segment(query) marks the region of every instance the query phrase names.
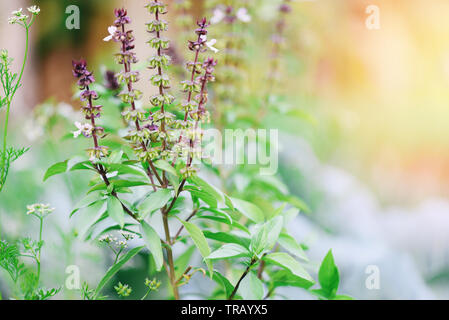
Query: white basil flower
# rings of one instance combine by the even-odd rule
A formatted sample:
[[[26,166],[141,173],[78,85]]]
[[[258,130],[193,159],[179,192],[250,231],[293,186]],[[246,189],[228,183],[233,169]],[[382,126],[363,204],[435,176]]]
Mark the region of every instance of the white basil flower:
[[[108,29],[109,35],[102,40],[107,42],[113,39],[114,36],[117,31],[117,27],[113,26],[112,26],[108,27]]]
[[[207,41],[206,44],[206,45],[209,49],[215,53],[218,53],[219,51],[218,49],[213,46],[217,43],[217,41],[216,39],[212,39],[208,41],[207,40],[207,36],[205,35],[200,36],[200,37],[203,41]]]
[[[74,138],[76,138],[80,135],[82,134],[86,137],[89,137],[92,133],[93,127],[91,124],[87,123],[83,124],[79,122],[75,122],[75,125],[79,130],[73,132],[74,136]]]

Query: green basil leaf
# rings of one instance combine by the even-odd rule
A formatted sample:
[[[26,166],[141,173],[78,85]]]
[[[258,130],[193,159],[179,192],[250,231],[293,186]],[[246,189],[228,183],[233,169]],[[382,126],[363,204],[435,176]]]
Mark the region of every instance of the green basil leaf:
[[[113,163],[111,164],[105,164],[105,168],[106,167],[108,172],[113,173],[111,172],[116,172],[120,175],[122,174],[126,174],[133,175],[145,178],[148,178],[145,172],[135,167],[128,165]]]
[[[208,193],[201,190],[195,189],[191,187],[193,186],[188,186],[184,188],[184,189],[189,192],[192,196],[200,199],[212,208],[217,208],[218,203],[217,202],[217,201],[213,196]]]
[[[92,168],[92,163],[89,161],[82,161],[72,166],[69,171],[86,170],[94,170],[93,166]]]
[[[226,212],[224,210],[220,210],[216,208],[205,207],[201,207],[198,211],[198,214],[204,213],[208,212],[216,214],[225,218],[228,219],[229,224],[232,225],[233,221],[232,217]]]
[[[229,225],[233,227],[241,230],[247,233],[248,234],[250,234],[250,232],[246,227],[239,223],[233,220],[231,224],[228,219],[222,217],[205,215],[197,215],[196,218],[205,219],[215,221]]]
[[[250,239],[249,239],[245,237],[235,235],[229,232],[215,232],[207,231],[208,230],[204,231],[203,232],[206,238],[226,243],[234,243],[242,246],[246,248],[249,248],[250,243]]]
[[[251,243],[250,248],[253,253],[259,256],[266,252],[270,251],[276,243],[278,239],[283,226],[283,219],[280,215],[274,218],[259,226],[254,234],[251,239]]]
[[[229,280],[225,277],[219,272],[215,270],[214,270],[212,279],[217,283],[222,286],[224,290],[225,296],[227,298],[231,295],[234,289],[234,287]]]
[[[333,298],[336,294],[339,284],[339,272],[337,267],[335,264],[331,249],[329,251],[323,260],[319,270],[318,279],[322,289],[324,290],[327,298]]]
[[[289,270],[296,276],[313,283],[313,279],[308,273],[301,265],[301,264],[288,254],[281,252],[271,253],[264,257],[264,261],[265,260],[281,267]]]
[[[301,259],[306,260],[304,261],[309,261],[306,254],[302,248],[295,239],[291,236],[285,233],[281,233],[278,240],[278,243],[285,249],[290,253]]]
[[[115,264],[111,267],[108,270],[105,275],[100,281],[95,291],[94,295],[94,299],[98,297],[99,294],[103,288],[107,283],[127,262],[141,251],[144,247],[145,246],[141,246],[135,248],[131,250],[125,255]]]
[[[199,187],[204,192],[213,197],[219,203],[223,202],[223,197],[219,191],[214,187],[209,184],[209,183],[197,176],[192,176],[187,180],[191,183]]]
[[[250,252],[244,247],[237,244],[231,243],[230,244],[226,244],[210,254],[206,259],[211,260],[219,260],[233,258],[246,257],[250,257]]]
[[[62,174],[60,173],[64,173],[67,171],[68,161],[69,160],[65,160],[65,161],[57,163],[48,168],[44,176],[43,180],[44,182],[49,178],[55,175]]]
[[[200,253],[204,259],[208,257],[210,255],[211,251],[206,239],[204,235],[200,229],[195,225],[192,223],[180,220],[183,225],[190,235],[194,243],[200,252]],[[207,266],[208,266],[211,277],[212,275],[212,265],[210,261],[206,260],[205,261]]]
[[[243,299],[246,300],[262,300],[264,296],[264,289],[262,281],[257,277],[255,273],[251,272],[250,272],[242,281],[239,287],[238,292]]]
[[[281,287],[283,286],[298,287],[306,289],[308,289],[314,284],[308,280],[306,280],[293,274],[290,270],[285,269],[283,270],[275,270],[271,276],[271,279],[273,283],[273,288]]]
[[[163,265],[163,254],[162,249],[161,240],[159,236],[155,230],[146,222],[142,220],[140,227],[143,238],[146,245],[152,254],[154,258],[156,265],[157,272],[161,270]]]
[[[117,190],[121,188],[125,188],[149,185],[149,183],[141,181],[121,180],[110,180],[110,183],[114,185],[114,189]],[[88,193],[90,193],[94,191],[102,190],[106,190],[107,188],[106,184],[103,182],[94,186],[90,189],[89,189]]]
[[[175,176],[178,176],[176,169],[170,165],[170,163],[164,160],[158,160],[154,162],[154,166],[159,169],[171,174]]]
[[[154,211],[159,209],[166,205],[171,198],[171,191],[167,189],[160,189],[155,192],[151,193],[138,207],[139,213],[140,218],[143,219],[148,216],[148,215]]]
[[[70,218],[77,212],[81,209],[88,207],[100,201],[104,200],[104,199],[100,194],[96,193],[94,194],[90,194],[85,197],[78,202],[72,212],[70,213],[69,218]]]
[[[263,213],[260,208],[255,205],[254,204],[240,199],[234,198],[230,198],[235,208],[241,213],[249,219],[256,223],[260,223],[264,222],[265,218]]]
[[[122,229],[124,225],[124,223],[125,215],[122,204],[116,197],[112,196],[110,196],[107,201],[107,212],[109,216],[110,217],[118,224],[119,224]]]

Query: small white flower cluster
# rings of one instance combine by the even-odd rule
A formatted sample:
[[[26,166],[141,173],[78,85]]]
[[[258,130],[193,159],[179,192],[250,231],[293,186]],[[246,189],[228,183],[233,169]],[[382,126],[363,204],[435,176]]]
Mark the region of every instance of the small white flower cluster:
[[[34,5],[30,7],[29,6],[27,10],[32,14],[34,15],[38,15],[40,12],[40,8],[38,6]]]
[[[123,249],[128,247],[128,243],[127,242],[134,239],[135,235],[132,233],[125,231],[119,231],[120,235],[122,236],[124,240],[120,240],[116,237],[110,234],[107,234],[102,236],[97,240],[101,243],[110,244],[114,244],[118,247],[122,248]]]
[[[12,12],[12,16],[8,19],[8,23],[10,24],[14,24],[22,22],[25,23],[29,17],[29,16],[23,13],[23,9],[21,8],[17,10]],[[40,12],[40,8],[37,6],[32,6],[27,9],[32,15],[38,15]]]
[[[118,241],[117,244],[119,247],[123,248],[127,248],[128,245],[127,244],[126,240],[120,240],[122,241]]]
[[[13,24],[17,23],[21,21],[24,22],[28,19],[28,16],[22,13],[22,8],[19,8],[21,9],[12,12],[12,17],[9,18],[8,21],[9,24]]]
[[[98,241],[102,243],[110,244],[117,241],[118,239],[115,237],[109,234],[105,235],[104,235],[100,237]]]
[[[55,210],[54,208],[51,208],[49,204],[35,204],[31,205],[28,205],[27,208],[27,215],[31,215],[32,214],[42,218],[44,217]]]

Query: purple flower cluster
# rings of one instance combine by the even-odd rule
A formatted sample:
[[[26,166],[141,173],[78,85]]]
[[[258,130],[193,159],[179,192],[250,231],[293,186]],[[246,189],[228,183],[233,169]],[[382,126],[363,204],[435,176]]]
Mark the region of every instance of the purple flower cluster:
[[[175,97],[168,93],[167,89],[171,88],[169,76],[165,72],[168,67],[171,63],[171,58],[163,52],[170,47],[170,41],[162,35],[168,30],[168,22],[160,17],[167,13],[167,5],[161,1],[155,0],[146,5],[148,12],[153,15],[154,19],[147,24],[147,32],[151,34],[152,38],[148,42],[151,47],[157,51],[149,60],[148,68],[156,71],[150,78],[151,84],[158,89],[158,93],[150,97],[150,104],[159,109],[152,113],[154,124],[158,127],[158,131],[153,136],[153,142],[157,142],[155,146],[143,153],[142,157],[153,160],[157,158],[167,159],[172,156],[171,151],[171,147],[175,141],[170,129],[173,125],[175,117],[173,113],[167,111],[166,106],[174,103]]]
[[[121,43],[120,52],[116,55],[118,59],[118,63],[123,65],[123,70],[117,74],[117,80],[125,85],[125,89],[119,94],[123,101],[123,102],[130,105],[130,108],[126,109],[122,114],[126,120],[134,122],[137,130],[140,130],[139,121],[143,121],[146,120],[145,112],[136,111],[135,101],[139,100],[143,93],[138,90],[134,89],[133,84],[139,81],[140,73],[132,70],[132,65],[138,62],[137,56],[133,50],[135,49],[133,31],[131,30],[126,30],[125,24],[130,24],[131,20],[127,15],[127,9],[115,9],[114,13],[117,19],[115,20],[114,25],[116,29],[112,37],[113,41]]]
[[[206,18],[201,19],[203,20],[197,22],[198,27],[195,31],[198,37],[196,41],[188,40],[188,46],[190,50],[195,52],[195,56],[193,61],[187,62],[187,69],[191,72],[191,76],[189,80],[182,81],[183,91],[187,93],[187,99],[181,103],[181,107],[184,109],[185,113],[184,121],[187,121],[189,113],[195,110],[198,106],[198,102],[193,100],[193,92],[200,92],[200,84],[198,80],[199,79],[195,79],[195,75],[201,73],[201,68],[202,64],[199,60],[199,54],[207,50],[206,45],[208,31],[207,30],[208,25]]]
[[[94,142],[94,147],[87,149],[90,161],[95,162],[108,154],[108,147],[98,145],[99,136],[104,135],[104,128],[96,125],[95,119],[100,117],[102,108],[102,105],[94,105],[94,100],[98,99],[98,94],[95,90],[90,90],[89,85],[95,82],[95,79],[92,72],[87,69],[87,64],[85,60],[81,60],[79,61],[72,61],[73,70],[72,71],[74,77],[78,79],[77,83],[82,91],[80,95],[81,101],[85,103],[82,110],[86,120],[90,120],[90,123],[82,124],[77,124],[78,128],[83,135],[88,138],[92,137]],[[74,132],[75,136],[79,135],[79,132]]]
[[[197,21],[198,28],[194,31],[198,35],[198,39],[195,41],[190,40],[188,41],[190,50],[193,51],[203,52],[208,50],[204,48],[206,44],[207,36],[208,33],[207,28],[210,24],[207,22],[206,18],[201,19],[203,20]]]
[[[181,171],[186,177],[195,173],[195,169],[191,168],[191,164],[193,156],[193,149],[196,144],[194,140],[185,137],[184,135],[191,130],[196,131],[199,122],[208,118],[208,114],[205,109],[205,104],[207,101],[206,84],[210,77],[205,75],[200,76],[204,69],[204,64],[199,59],[201,53],[207,51],[206,44],[209,24],[206,18],[196,22],[198,27],[195,31],[197,37],[196,41],[188,40],[188,49],[195,52],[194,60],[186,63],[187,70],[191,72],[190,79],[181,82],[184,91],[187,95],[186,99],[182,101],[180,106],[184,111],[184,117],[183,121],[178,121],[178,127],[183,129],[179,137],[176,148],[180,150],[179,154],[184,154],[187,149],[188,156],[187,167]]]
[[[72,72],[74,77],[78,79],[78,86],[82,89],[84,89],[92,83],[95,82],[95,77],[94,79],[93,73],[87,70],[87,63],[84,59],[79,61],[72,61],[73,68]]]
[[[205,107],[208,100],[208,96],[207,83],[215,81],[214,71],[218,61],[208,57],[202,64],[203,74],[196,78],[201,87],[199,93],[195,98],[197,102],[197,109],[189,114],[194,121],[194,125],[188,128],[189,132],[188,136],[191,137],[186,141],[188,149],[188,158],[186,167],[179,170],[185,179],[197,173],[197,168],[192,166],[194,155],[195,157],[195,151],[201,142],[202,131],[199,127],[199,123],[209,118],[209,113]]]
[[[138,60],[133,50],[135,49],[133,31],[127,30],[125,25],[131,23],[131,19],[127,15],[127,9],[115,9],[114,13],[117,18],[113,24],[116,29],[112,29],[111,38],[116,42],[121,43],[120,52],[116,55],[118,58],[118,63],[123,65],[123,70],[117,74],[118,80],[125,85],[125,89],[119,94],[125,104],[130,105],[121,113],[125,120],[133,123],[134,127],[130,129],[127,138],[131,143],[134,150],[143,161],[149,162],[147,143],[153,138],[154,134],[158,129],[158,126],[153,123],[152,118],[147,116],[146,112],[137,109],[135,103],[142,96],[142,92],[134,88],[134,84],[139,80],[140,72],[132,70],[132,64],[135,64]],[[153,175],[151,171],[146,171],[153,184]]]
[[[115,20],[114,25],[118,27],[131,23],[131,19],[129,18],[127,14],[127,10],[123,8],[118,8],[114,10],[114,13],[117,19]]]

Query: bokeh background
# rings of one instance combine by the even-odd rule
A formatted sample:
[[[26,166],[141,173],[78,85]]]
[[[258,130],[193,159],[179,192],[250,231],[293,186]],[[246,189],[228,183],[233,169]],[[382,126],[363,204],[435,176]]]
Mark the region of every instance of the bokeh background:
[[[402,299],[449,298],[449,90],[449,2],[445,0],[317,0],[293,2],[294,11],[287,18],[287,44],[283,56],[283,82],[279,91],[284,97],[279,107],[297,110],[303,117],[274,117],[268,120],[270,126],[282,129],[280,174],[292,192],[303,198],[312,209],[312,214],[299,217],[291,229],[309,247],[310,255],[318,261],[331,246],[342,276],[342,291],[360,299]],[[49,246],[45,263],[52,265],[43,276],[46,280],[57,285],[65,280],[65,265],[81,263],[87,280],[96,281],[104,268],[104,250],[93,244],[85,244],[75,238],[76,227],[67,219],[72,207],[81,196],[75,190],[87,180],[73,175],[42,183],[42,177],[49,164],[67,159],[79,145],[65,138],[73,123],[70,119],[79,105],[73,98],[72,59],[87,58],[100,80],[105,69],[114,67],[112,56],[115,46],[102,41],[113,18],[113,7],[125,5],[134,19],[133,26],[138,43],[143,43],[147,36],[143,26],[148,17],[143,9],[144,0],[105,1],[101,0],[35,0],[0,1],[0,48],[7,48],[16,60],[20,62],[24,44],[23,30],[6,23],[11,11],[34,3],[43,9],[32,33],[31,58],[26,70],[24,86],[13,105],[11,138],[16,145],[32,147],[31,151],[13,166],[5,191],[0,196],[0,230],[11,239],[36,232],[28,223],[25,213],[27,203],[48,202],[57,209],[46,234],[46,242]],[[264,84],[273,25],[273,10],[279,1],[252,0],[241,3],[251,7],[252,22],[248,26],[247,52],[248,90],[258,93],[266,88]],[[67,30],[65,8],[72,4],[79,5],[81,12],[81,29]],[[380,10],[380,30],[371,30],[366,27],[368,5],[376,5]],[[365,284],[369,265],[380,269],[380,289],[370,291]],[[191,12],[196,18],[204,15],[203,0],[196,0]],[[289,298],[308,298],[298,289],[290,289],[284,293]],[[148,57],[152,52],[142,45],[137,47],[137,56]],[[76,297],[76,293],[64,291],[60,298]],[[175,39],[178,31],[173,26],[169,35]],[[0,272],[0,289],[6,278]],[[177,19],[173,13],[167,19]]]

